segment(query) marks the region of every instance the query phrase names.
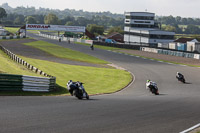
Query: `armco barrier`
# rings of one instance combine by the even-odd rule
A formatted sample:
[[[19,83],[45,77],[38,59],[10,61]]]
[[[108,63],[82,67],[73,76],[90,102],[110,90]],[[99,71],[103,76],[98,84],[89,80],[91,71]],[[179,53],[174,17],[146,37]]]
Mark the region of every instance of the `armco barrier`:
[[[88,40],[73,38],[61,37],[50,35],[48,35],[40,33],[37,35],[41,36],[52,39],[57,40],[61,39],[61,41],[66,41],[67,43],[70,39],[70,42],[78,42],[82,43],[93,44],[93,40]]]
[[[187,58],[200,59],[200,54],[189,53],[185,52],[175,51],[171,50],[157,49],[157,53],[160,54],[170,55],[175,56],[186,57]],[[155,48],[143,47],[141,47],[140,50],[150,52],[155,52]]]
[[[4,74],[0,74],[0,90],[9,91],[26,91],[43,92],[47,92],[51,91],[55,89],[56,82],[56,78],[45,78],[41,77],[27,76],[22,75]]]
[[[6,53],[11,59],[20,64],[24,65],[24,66],[38,74],[48,77],[54,77],[46,73],[41,70],[40,70],[37,68],[28,63],[22,59],[20,58],[16,55],[11,52],[2,46],[0,44],[0,49]]]

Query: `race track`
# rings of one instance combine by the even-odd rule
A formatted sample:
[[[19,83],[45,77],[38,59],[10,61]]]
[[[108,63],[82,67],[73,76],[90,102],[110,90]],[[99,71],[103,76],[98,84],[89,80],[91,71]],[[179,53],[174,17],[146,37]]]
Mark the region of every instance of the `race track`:
[[[77,100],[76,98],[68,96],[52,96],[45,97],[35,96],[18,96],[14,97],[6,96],[0,97],[0,122],[0,132],[5,133],[85,133],[178,133],[199,123],[200,123],[200,69],[192,67],[178,65],[155,61],[132,56],[99,49],[95,48],[92,52],[89,47],[76,44],[67,44],[67,42],[59,42],[55,40],[51,40],[30,34],[33,37],[39,40],[46,41],[89,54],[113,63],[126,69],[135,75],[134,83],[124,90],[114,94],[101,95],[97,96],[91,96],[91,100]],[[145,89],[145,83],[147,79],[150,79],[157,82],[160,94],[158,97],[152,94]],[[182,72],[185,76],[187,84],[182,84],[176,80],[175,75],[177,71]]]

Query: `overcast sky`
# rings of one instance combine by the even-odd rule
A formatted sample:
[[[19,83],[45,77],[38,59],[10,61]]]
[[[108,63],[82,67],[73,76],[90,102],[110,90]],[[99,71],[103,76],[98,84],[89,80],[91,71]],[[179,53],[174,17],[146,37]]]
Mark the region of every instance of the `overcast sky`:
[[[58,9],[62,10],[67,8],[70,9],[81,10],[81,9],[85,11],[98,12],[109,11],[113,13],[118,13],[123,14],[125,11],[130,12],[141,12],[145,11],[152,12],[159,16],[167,16],[171,15],[175,16],[188,17],[200,18],[200,0],[0,0],[0,6],[4,3],[8,3],[11,7],[24,6],[30,6],[28,7],[34,6],[35,8],[44,7],[42,8]]]

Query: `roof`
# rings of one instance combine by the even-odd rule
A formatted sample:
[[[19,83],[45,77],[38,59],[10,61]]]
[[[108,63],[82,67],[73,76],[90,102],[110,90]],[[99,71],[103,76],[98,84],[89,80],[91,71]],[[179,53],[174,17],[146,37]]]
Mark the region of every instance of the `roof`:
[[[113,32],[113,33],[106,36],[104,37],[108,38],[112,37],[118,34],[122,36],[123,36],[123,35],[117,32]]]
[[[195,38],[180,38],[176,40],[173,42],[186,43],[189,41],[191,41],[196,40],[197,41]]]

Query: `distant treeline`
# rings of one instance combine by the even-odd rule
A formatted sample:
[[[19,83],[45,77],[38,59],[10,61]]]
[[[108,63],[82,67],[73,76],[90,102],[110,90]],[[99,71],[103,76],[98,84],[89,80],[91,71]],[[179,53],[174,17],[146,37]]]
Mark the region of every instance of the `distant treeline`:
[[[13,8],[11,7],[6,3],[1,6],[1,7],[5,9],[8,17],[4,17],[0,22],[1,24],[8,25],[23,25],[27,23],[33,23],[44,24],[48,22],[52,22],[52,24],[66,25],[87,26],[93,24],[94,24],[105,27],[103,29],[107,29],[111,27],[121,27],[122,31],[123,30],[124,24],[124,14],[114,14],[110,12],[89,12],[81,10],[68,9],[62,10],[57,9],[41,8],[37,9],[34,7],[19,7]],[[171,16],[156,16],[156,20],[162,24],[162,30],[173,31],[174,31],[179,34],[200,34],[200,18],[183,18],[179,16],[175,17]],[[52,16],[55,21],[47,21],[50,20]],[[52,14],[48,17],[46,17],[50,14]]]
[[[62,10],[45,8],[41,8],[37,9],[34,7],[18,7],[14,8],[10,7],[7,3],[1,5],[1,7],[5,9],[7,13],[7,17],[3,19],[3,24],[7,24],[22,25],[26,23],[27,23],[27,17],[31,15],[36,22],[37,23],[43,24],[45,23],[44,20],[45,16],[49,14],[49,13],[54,14],[58,17],[59,21],[58,24],[65,25],[69,25],[86,26],[89,24],[95,24],[100,25],[106,27],[119,26],[123,27],[124,19],[124,15],[122,14],[113,14],[110,12],[89,12],[81,10],[77,10],[71,9],[73,10],[68,9]]]

